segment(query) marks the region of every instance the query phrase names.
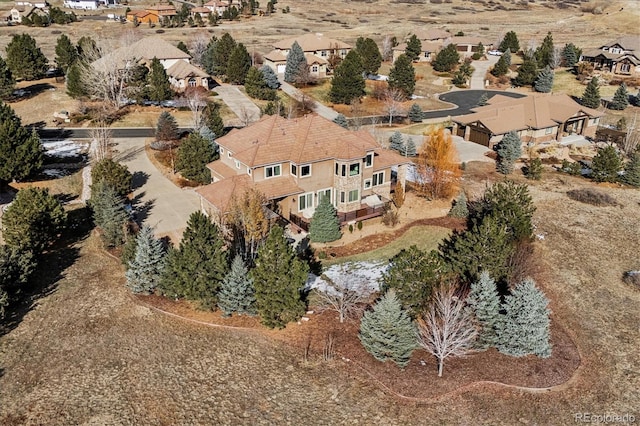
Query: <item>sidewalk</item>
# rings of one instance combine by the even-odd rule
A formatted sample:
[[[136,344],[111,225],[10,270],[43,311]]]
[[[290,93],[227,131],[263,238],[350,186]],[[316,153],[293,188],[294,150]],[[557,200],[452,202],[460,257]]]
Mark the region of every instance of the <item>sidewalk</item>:
[[[327,119],[332,120],[339,114],[336,111],[314,100],[313,101],[315,105],[314,110],[317,114]],[[286,82],[279,76],[279,80],[281,84],[281,90],[290,96],[300,101],[303,97],[303,93],[293,86]]]

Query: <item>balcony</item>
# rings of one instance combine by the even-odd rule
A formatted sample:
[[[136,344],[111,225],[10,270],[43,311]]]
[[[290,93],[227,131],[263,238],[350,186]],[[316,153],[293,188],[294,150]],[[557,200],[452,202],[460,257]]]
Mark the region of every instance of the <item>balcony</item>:
[[[362,204],[360,209],[348,212],[338,212],[337,215],[341,226],[351,222],[364,220],[376,217],[382,216],[385,210],[388,206],[390,202],[385,202],[383,205],[372,207]],[[306,232],[310,231],[309,230],[310,219],[305,218],[291,213],[289,221]]]

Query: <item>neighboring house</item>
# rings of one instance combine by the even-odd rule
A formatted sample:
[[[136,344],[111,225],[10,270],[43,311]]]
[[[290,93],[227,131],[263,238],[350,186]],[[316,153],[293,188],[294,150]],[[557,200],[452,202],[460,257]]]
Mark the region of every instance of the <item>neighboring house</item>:
[[[394,152],[381,148],[370,133],[363,131],[351,131],[315,114],[310,114],[303,118],[287,119],[277,116],[265,116],[259,121],[243,129],[235,130],[216,140],[220,150],[220,158],[208,165],[214,182],[199,189],[203,211],[214,217],[220,217],[227,213],[235,197],[239,197],[247,188],[255,188],[264,194],[269,203],[268,208],[283,218],[306,230],[316,208],[323,197],[328,197],[336,208],[341,224],[381,215],[385,204],[389,202],[396,185],[405,185],[406,169],[410,161]]]
[[[92,10],[97,10],[99,4],[98,0],[64,0],[63,5],[64,7],[73,9]]]
[[[219,16],[222,16],[224,12],[228,10],[229,8],[229,2],[212,0],[204,4],[203,7],[208,9],[209,12],[216,14]]]
[[[351,46],[338,40],[326,37],[319,33],[314,34],[306,34],[299,37],[286,39],[273,44],[274,50],[264,55],[265,65],[269,66],[278,74],[284,74],[286,66],[286,59],[294,42],[298,42],[305,54],[309,67],[309,71],[312,76],[320,78],[325,77],[330,70],[330,66],[328,61],[331,55],[337,55],[341,58],[345,57],[351,49]]]
[[[49,5],[47,1],[38,0],[32,1],[17,0],[16,2],[15,0],[15,6],[19,8],[20,7],[34,7],[42,9],[47,8]]]
[[[580,59],[582,61],[588,62],[593,64],[595,70],[614,73],[614,74],[629,75],[640,74],[640,37],[636,36],[627,36],[618,39],[600,47],[599,49],[590,50],[583,53]]]
[[[162,19],[167,18],[171,18],[177,15],[177,12],[175,7],[171,5],[158,5],[154,6],[150,6],[146,8],[147,12],[154,16],[152,22],[157,23]]]
[[[166,70],[170,82],[174,90],[179,91],[183,91],[189,87],[197,87],[201,86],[209,89],[209,75],[204,71],[184,60],[179,60]]]
[[[48,11],[44,9],[38,7],[32,6],[18,6],[11,9],[8,21],[12,23],[17,24],[22,22],[23,18],[31,19],[35,15],[39,15],[43,17],[48,17]]]
[[[431,62],[442,48],[442,42],[426,42],[422,41],[421,44],[421,52],[418,58],[417,62]],[[406,43],[402,43],[397,46],[393,48],[393,62],[395,62],[399,56],[405,53],[407,45]]]
[[[145,10],[132,10],[126,13],[126,18],[127,22],[131,22],[132,23],[136,21],[141,24],[146,23],[158,23],[158,19],[157,15],[153,15]]]
[[[427,30],[423,29],[419,29],[414,32],[410,34],[406,37],[406,41],[414,33],[421,42],[439,43],[443,43],[452,36],[448,31],[440,29],[429,29]]]
[[[191,17],[196,17],[194,16],[199,15],[203,18],[207,18],[210,12],[211,13],[212,13],[210,9],[206,7],[195,7],[190,10]]]
[[[484,48],[484,52],[491,50],[493,46],[492,42],[485,39],[479,37],[467,36],[454,36],[446,40],[444,44],[449,44],[451,43],[456,45],[456,48],[459,53],[464,56],[472,56],[476,49],[481,43]]]
[[[487,105],[472,109],[473,113],[452,118],[456,128],[454,132],[465,139],[492,148],[496,143],[500,142],[505,134],[511,131],[516,131],[523,142],[533,144],[554,141],[561,142],[563,136],[574,134],[582,135],[588,137],[594,137],[600,118],[603,114],[596,110],[584,107],[579,104],[566,94],[536,94],[520,98],[512,98],[501,95],[496,95],[489,100]]]

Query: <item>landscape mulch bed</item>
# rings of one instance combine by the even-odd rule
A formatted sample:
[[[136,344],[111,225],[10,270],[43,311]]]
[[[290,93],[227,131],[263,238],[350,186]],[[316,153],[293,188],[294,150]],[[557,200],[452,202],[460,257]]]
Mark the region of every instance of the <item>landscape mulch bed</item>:
[[[329,257],[334,258],[344,257],[359,254],[373,250],[388,244],[397,239],[411,228],[415,226],[421,226],[426,225],[442,227],[454,230],[462,230],[466,228],[466,220],[464,219],[449,217],[445,217],[418,219],[396,230],[367,236],[343,246],[329,247],[325,247],[320,250],[326,253]]]
[[[341,324],[333,311],[305,315],[310,320],[289,324],[284,330],[269,330],[260,325],[258,318],[242,316],[223,317],[220,312],[198,310],[192,302],[175,301],[158,296],[137,296],[138,300],[144,304],[184,318],[213,326],[239,328],[228,332],[244,332],[257,333],[282,342],[298,353],[300,362],[304,361],[307,352],[307,362],[321,362],[327,336],[332,336],[335,350],[334,362],[340,362],[354,374],[366,381],[371,381],[390,393],[420,400],[435,398],[479,382],[495,382],[513,386],[543,388],[559,385],[569,380],[580,364],[580,355],[570,336],[556,321],[552,321],[551,329],[553,353],[549,359],[543,359],[533,356],[518,358],[506,356],[493,349],[463,358],[451,358],[445,362],[443,378],[437,378],[437,364],[435,358],[423,350],[414,351],[411,361],[405,369],[401,369],[392,362],[379,362],[366,352],[358,338],[359,321],[349,321]]]

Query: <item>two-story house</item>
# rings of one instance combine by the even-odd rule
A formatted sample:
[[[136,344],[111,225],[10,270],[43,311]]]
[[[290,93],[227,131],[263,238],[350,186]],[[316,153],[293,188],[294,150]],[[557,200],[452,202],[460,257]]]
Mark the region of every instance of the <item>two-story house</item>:
[[[309,68],[310,75],[319,78],[324,78],[330,70],[330,64],[329,60],[332,55],[336,55],[343,59],[348,53],[353,48],[349,45],[333,38],[325,37],[323,34],[318,33],[314,34],[307,34],[298,37],[286,39],[273,44],[274,50],[264,55],[265,65],[269,66],[278,74],[284,74],[286,66],[287,57],[294,42],[298,43],[304,52]]]
[[[248,188],[255,188],[264,194],[269,203],[269,208],[283,218],[306,230],[316,208],[323,197],[328,197],[337,209],[341,223],[360,220],[381,215],[385,203],[389,202],[396,185],[405,185],[407,165],[411,162],[394,152],[382,148],[367,131],[351,131],[313,113],[299,119],[286,119],[279,116],[265,116],[259,121],[245,128],[233,131],[216,141],[219,145],[220,158],[208,165],[214,182],[197,190],[201,197],[203,211],[217,218],[226,213],[234,197],[238,197]]]
[[[615,74],[628,75],[636,75],[640,74],[640,37],[636,36],[630,36],[626,37],[622,37],[606,44],[597,49],[590,50],[583,53],[580,59],[582,61],[588,62],[593,64],[595,70],[610,72]]]
[[[465,139],[491,148],[496,144],[501,141],[505,134],[515,130],[523,143],[537,144],[554,141],[561,142],[563,136],[575,134],[594,138],[600,118],[604,114],[596,110],[585,107],[579,104],[566,94],[540,94],[514,98],[501,95],[496,95],[490,98],[487,105],[470,109],[472,113],[451,118],[455,125],[455,133]]]

